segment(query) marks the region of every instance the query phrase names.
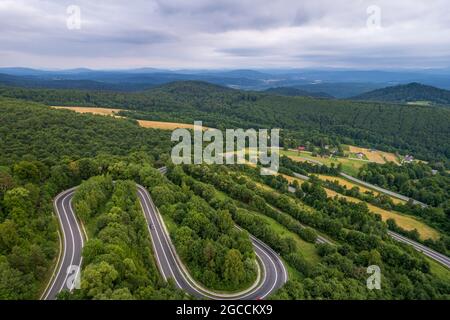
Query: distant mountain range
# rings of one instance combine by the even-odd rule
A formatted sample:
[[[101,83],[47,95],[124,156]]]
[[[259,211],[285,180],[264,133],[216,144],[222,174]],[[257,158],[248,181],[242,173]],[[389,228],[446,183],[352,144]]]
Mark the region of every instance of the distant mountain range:
[[[276,87],[274,88],[270,88],[265,90],[264,92],[272,94],[282,95],[285,96],[300,96],[318,98],[325,98],[329,99],[334,98],[334,97],[324,92],[316,92],[308,91],[300,89],[293,87]]]
[[[250,70],[246,69],[232,70],[174,70],[151,68],[144,68],[121,70],[95,70],[84,68],[61,70],[42,70],[27,68],[7,67],[9,68],[0,68],[0,85],[36,88],[69,88],[99,90],[130,91],[140,91],[174,81],[202,81],[237,89],[261,91],[271,89],[269,92],[286,95],[305,95],[325,97],[348,98],[356,96],[366,92],[394,85],[417,82],[445,89],[450,89],[450,69],[437,69],[389,72],[374,70],[364,71],[356,70],[326,69],[322,70],[310,69],[270,69]],[[302,91],[291,89],[278,89],[282,87],[294,88]]]
[[[446,105],[450,106],[450,91],[418,83],[411,83],[404,85],[399,85],[375,90],[350,98],[353,100],[377,101],[384,102],[388,102],[403,103],[423,105]]]

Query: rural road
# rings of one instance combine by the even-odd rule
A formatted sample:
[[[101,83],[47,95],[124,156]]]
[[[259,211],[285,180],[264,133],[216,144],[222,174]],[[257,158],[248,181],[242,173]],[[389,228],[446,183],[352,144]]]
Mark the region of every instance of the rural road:
[[[394,239],[400,242],[402,242],[412,246],[413,247],[418,251],[423,253],[423,254],[436,261],[442,264],[448,268],[450,268],[450,258],[421,244],[405,237],[394,232],[388,230],[388,234]]]
[[[352,176],[342,172],[340,172],[340,175],[347,179],[364,186],[377,191],[391,196],[407,202],[410,201],[423,207],[427,207],[428,205],[419,201],[403,195],[383,188],[377,186],[356,178]],[[308,158],[304,158],[306,161],[312,163],[320,165],[325,165],[323,162],[316,160]],[[307,177],[296,173],[293,175],[295,175],[302,179],[310,179]],[[289,150],[293,151],[297,151],[298,150],[292,149]]]
[[[177,286],[196,297],[200,298],[225,300],[230,299],[263,299],[280,287],[287,281],[288,275],[285,267],[278,254],[258,239],[250,235],[260,266],[260,280],[244,292],[233,294],[224,294],[214,293],[204,288],[193,280],[180,260],[172,243],[161,216],[154,204],[148,192],[144,187],[137,185],[137,192],[152,240],[153,249],[159,269],[164,279],[172,278]],[[76,187],[65,191],[56,196],[54,200],[54,207],[61,227],[61,251],[55,271],[42,297],[46,300],[53,300],[60,291],[73,289],[76,283],[73,281],[79,273],[82,262],[82,250],[85,240],[83,236],[82,228],[77,220],[71,203]],[[450,268],[450,258],[396,233],[388,231],[389,235],[395,240],[409,245],[434,260]],[[325,238],[318,236],[317,243],[331,243]],[[165,167],[160,169],[163,174],[167,171]],[[288,191],[296,192],[291,186]]]
[[[73,280],[79,275],[82,258],[81,254],[84,243],[84,240],[80,225],[75,216],[72,208],[71,201],[76,188],[72,188],[57,195],[54,200],[54,208],[58,218],[60,225],[62,237],[61,250],[58,260],[57,268],[42,297],[45,300],[53,300],[60,291],[67,290],[72,290],[76,284]]]
[[[137,190],[142,209],[147,222],[149,232],[151,236],[153,249],[159,269],[164,279],[172,278],[178,288],[182,289],[198,298],[226,300],[227,299],[243,299],[247,300],[258,299],[263,299],[283,285],[288,279],[287,271],[279,255],[264,243],[256,238],[250,235],[258,261],[260,270],[257,282],[248,289],[239,293],[231,294],[214,293],[203,287],[192,279],[176,252],[161,216],[154,204],[148,192],[144,187],[137,185]],[[55,210],[59,220],[63,237],[63,253],[55,272],[42,298],[46,300],[53,300],[60,291],[73,289],[75,284],[69,280],[79,271],[82,261],[81,255],[84,242],[83,235],[71,204],[71,200],[77,187],[60,193],[54,200]],[[160,168],[161,173],[165,173],[165,168]]]
[[[407,202],[412,200],[413,204],[417,204],[423,207],[427,207],[427,205],[417,200],[411,198],[392,191],[385,189],[356,178],[347,174],[340,172],[340,175],[347,179],[364,186],[377,191],[402,200],[406,201]]]
[[[418,251],[423,253],[425,255],[449,268],[450,268],[450,258],[427,247],[417,242],[412,240],[392,231],[388,230],[388,235],[392,237],[395,240],[407,244],[411,246]],[[294,176],[300,179],[305,180],[309,180],[309,177],[296,173],[294,173]],[[289,192],[295,192],[295,188],[289,186]],[[319,236],[318,241],[319,243]]]
[[[138,194],[144,214],[149,226],[149,230],[151,234],[153,247],[160,271],[165,279],[172,278],[177,286],[182,289],[199,298],[220,299],[244,299],[248,300],[255,299],[262,299],[266,297],[275,290],[281,287],[287,280],[287,272],[279,256],[265,244],[254,237],[250,236],[252,242],[257,256],[262,266],[262,270],[261,281],[249,291],[233,295],[229,295],[213,293],[202,287],[193,280],[188,273],[177,255],[163,221],[148,192],[144,187],[138,185]]]

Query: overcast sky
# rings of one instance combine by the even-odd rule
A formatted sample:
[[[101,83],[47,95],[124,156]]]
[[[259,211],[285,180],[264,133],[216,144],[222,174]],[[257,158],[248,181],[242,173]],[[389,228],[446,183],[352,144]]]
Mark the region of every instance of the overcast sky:
[[[448,0],[345,0],[340,1],[318,0],[122,0],[93,1],[81,0],[0,0],[0,66],[22,66],[42,68],[63,68],[86,67],[99,69],[108,68],[158,67],[167,68],[265,68],[338,67],[367,69],[382,68],[450,67],[450,17]],[[80,9],[80,28],[76,29],[76,16],[67,12],[69,5],[77,5]]]

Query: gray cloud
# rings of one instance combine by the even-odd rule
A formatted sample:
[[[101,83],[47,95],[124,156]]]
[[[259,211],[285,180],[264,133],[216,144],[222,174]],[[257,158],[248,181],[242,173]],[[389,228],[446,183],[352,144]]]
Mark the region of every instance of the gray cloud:
[[[94,68],[137,67],[144,66],[178,68],[293,67],[330,66],[363,67],[437,67],[450,65],[450,22],[447,0],[396,0],[352,0],[346,1],[316,0],[312,1],[282,0],[134,0],[127,1],[117,0],[90,1],[86,0],[0,0],[0,64],[4,66],[56,67],[63,68],[84,66]],[[82,30],[70,30],[66,28],[67,6],[77,4],[81,9]],[[367,11],[368,5],[377,5],[381,10],[381,28],[377,30],[368,30],[366,23],[368,16]]]

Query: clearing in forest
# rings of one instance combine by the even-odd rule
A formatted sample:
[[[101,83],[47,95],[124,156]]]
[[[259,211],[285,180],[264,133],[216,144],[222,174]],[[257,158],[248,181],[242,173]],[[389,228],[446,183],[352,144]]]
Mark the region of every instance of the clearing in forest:
[[[97,115],[107,115],[117,117],[122,117],[117,115],[121,111],[124,109],[105,108],[97,107],[90,107],[68,106],[55,106],[52,108],[61,109],[66,109],[74,111],[80,113],[89,113]],[[193,129],[193,124],[189,124],[170,122],[157,121],[143,120],[137,120],[137,121],[141,127],[165,130],[173,130],[179,128]],[[203,127],[204,130],[208,129],[207,127]]]
[[[397,156],[393,153],[386,152],[382,151],[369,149],[350,145],[347,147],[349,148],[349,152],[352,153],[356,154],[361,153],[365,155],[369,161],[381,164],[383,164],[387,162],[393,162],[399,164],[399,161]]]

